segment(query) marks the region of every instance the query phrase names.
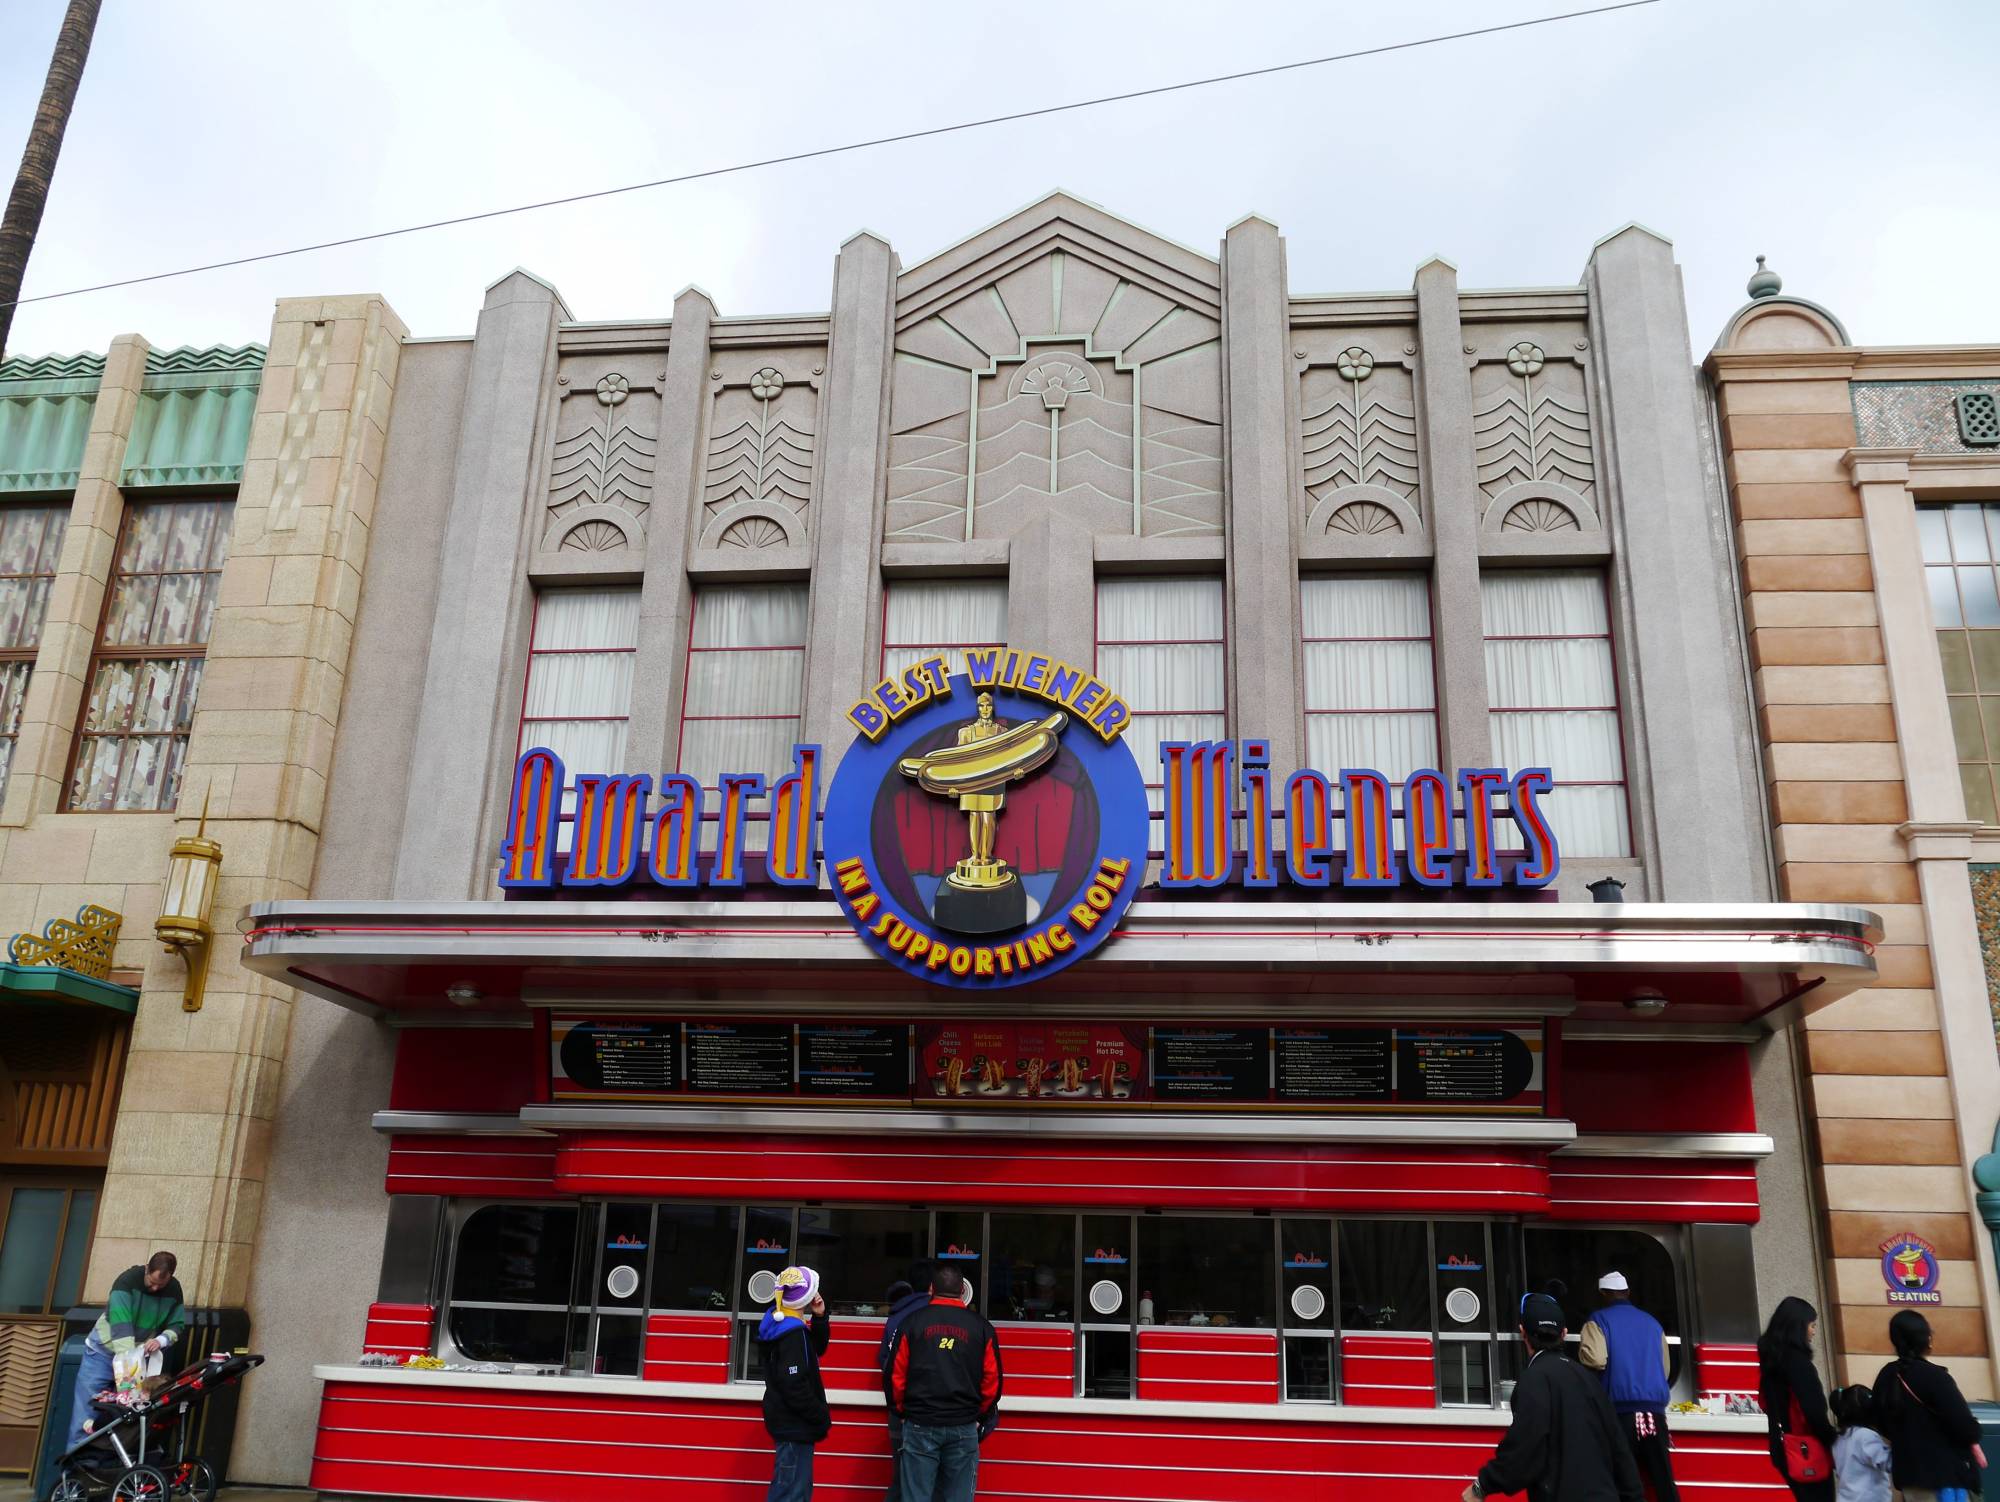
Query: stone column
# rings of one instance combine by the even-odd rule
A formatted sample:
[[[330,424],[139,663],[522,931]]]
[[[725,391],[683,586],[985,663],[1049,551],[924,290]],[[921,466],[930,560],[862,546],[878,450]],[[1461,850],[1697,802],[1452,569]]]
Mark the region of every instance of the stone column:
[[[647,518],[646,552],[634,673],[635,692],[628,735],[627,765],[636,772],[677,769],[678,735],[692,604],[688,557],[701,512],[705,417],[709,399],[709,330],[717,311],[706,291],[691,285],[675,297],[662,397],[655,493]]]
[[[1441,763],[1445,768],[1490,766],[1492,761],[1479,580],[1480,494],[1475,473],[1470,384],[1465,361],[1455,266],[1436,256],[1418,269],[1414,284],[1418,310],[1420,438],[1434,556],[1432,575],[1432,625],[1435,647]]]
[[[438,899],[486,895],[487,869],[496,845],[489,808],[496,791],[495,769],[510,758],[519,692],[505,692],[510,669],[523,660],[530,594],[525,572],[530,516],[538,514],[540,434],[555,370],[558,323],[570,316],[555,288],[518,269],[491,286],[478,319],[460,426],[456,466],[413,756],[416,766],[455,773],[413,780],[404,810],[393,897]]]
[[[1740,668],[1742,645],[1731,628],[1727,535],[1709,509],[1695,420],[1696,394],[1680,280],[1669,241],[1633,225],[1596,245],[1586,275],[1597,372],[1596,422],[1607,441],[1607,521],[1613,536],[1620,634],[1628,692],[1626,733],[1635,787],[1650,788],[1645,819],[1658,856],[1656,899],[1717,902],[1766,895],[1763,866],[1741,828],[1760,811],[1740,747],[1727,737],[1686,733],[1712,712],[1721,723],[1748,723],[1749,711]],[[1679,813],[1704,808],[1726,817],[1686,818]],[[1635,857],[1644,850],[1635,829]]]
[[[236,509],[176,811],[179,833],[192,834],[205,807],[207,834],[223,847],[206,996],[199,1012],[183,1011],[184,963],[154,946],[138,1006],[86,1289],[100,1297],[115,1274],[159,1245],[176,1250],[185,1294],[193,1306],[234,1307],[245,1304],[291,1010],[290,990],[241,969],[235,923],[249,903],[308,896],[404,328],[379,296],[279,302]]]
[[[20,827],[61,807],[64,778],[81,708],[125,506],[119,484],[149,351],[147,341],[133,334],[113,340],[98,390],[49,601],[0,818],[0,825]]]
[[[1094,539],[1086,529],[1058,513],[1044,511],[1009,541],[1008,638],[1012,643],[1043,650],[1076,666],[1094,666],[1096,640]],[[1142,768],[1149,778],[1157,776],[1156,769]]]
[[[2000,1115],[2000,1066],[1968,869],[1978,822],[1966,820],[1954,738],[1908,480],[1910,451],[1855,449],[1846,454],[1846,465],[1858,490],[1880,605],[1880,627],[1911,818],[1898,828],[1916,869],[1946,1070],[1952,1095],[1959,1152],[1958,1183],[1950,1209],[1969,1208],[1973,1202],[1968,1168],[1992,1147],[1994,1122]],[[1971,1289],[1967,1301],[1983,1304],[1988,1364],[1994,1391],[2000,1392],[2000,1308]],[[1975,1227],[1971,1239],[1979,1291],[1997,1287],[1993,1242]]]
[[[1288,350],[1289,317],[1283,240],[1275,224],[1251,215],[1227,230],[1222,257],[1226,477],[1227,607],[1231,712],[1230,734],[1268,738],[1273,769],[1302,766],[1303,728],[1300,689],[1300,611],[1290,404],[1297,390]]]
[[[827,372],[824,459],[812,518],[814,567],[802,730],[806,739],[825,745],[829,778],[851,733],[844,712],[875,680],[880,656],[882,585],[878,558],[886,491],[886,437],[895,327],[895,289],[899,263],[887,242],[865,230],[843,244],[836,263]]]

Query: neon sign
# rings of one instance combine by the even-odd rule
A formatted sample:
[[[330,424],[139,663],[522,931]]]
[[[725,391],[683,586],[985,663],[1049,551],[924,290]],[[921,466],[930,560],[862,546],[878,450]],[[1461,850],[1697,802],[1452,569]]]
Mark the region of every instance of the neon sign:
[[[711,790],[683,773],[569,773],[554,751],[535,747],[517,761],[501,850],[499,884],[508,889],[617,887],[642,880],[665,889],[741,889],[753,866],[746,835],[753,816],[769,822],[768,850],[757,853],[763,879],[783,888],[830,888],[857,931],[888,963],[941,984],[999,988],[1050,974],[1104,943],[1149,873],[1167,890],[1246,888],[1547,887],[1560,873],[1560,848],[1544,804],[1554,785],[1549,768],[1419,769],[1396,781],[1371,768],[1300,769],[1279,780],[1265,739],[1165,742],[1159,751],[1160,812],[1150,810],[1145,778],[1125,738],[1131,707],[1097,678],[1050,655],[998,648],[968,652],[964,675],[936,656],[881,681],[846,712],[857,733],[825,790],[822,746],[797,744],[785,774],[723,773]],[[566,856],[557,849],[566,797],[573,814]]]

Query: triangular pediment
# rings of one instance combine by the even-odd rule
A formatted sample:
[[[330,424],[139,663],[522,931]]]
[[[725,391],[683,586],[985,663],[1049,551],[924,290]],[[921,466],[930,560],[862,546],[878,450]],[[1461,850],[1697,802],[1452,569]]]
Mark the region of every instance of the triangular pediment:
[[[1220,317],[1220,268],[1217,260],[1160,236],[1059,189],[901,273],[897,282],[897,327],[902,330],[1058,249],[1113,276],[1212,318]]]

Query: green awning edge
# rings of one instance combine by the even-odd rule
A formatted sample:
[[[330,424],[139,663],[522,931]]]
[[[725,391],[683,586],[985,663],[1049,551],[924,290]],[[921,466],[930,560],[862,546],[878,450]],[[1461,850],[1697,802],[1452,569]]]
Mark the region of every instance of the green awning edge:
[[[14,1002],[26,1005],[82,1004],[99,1006],[127,1015],[135,1014],[140,992],[134,988],[92,978],[70,970],[48,965],[28,966],[0,961],[0,1004]]]

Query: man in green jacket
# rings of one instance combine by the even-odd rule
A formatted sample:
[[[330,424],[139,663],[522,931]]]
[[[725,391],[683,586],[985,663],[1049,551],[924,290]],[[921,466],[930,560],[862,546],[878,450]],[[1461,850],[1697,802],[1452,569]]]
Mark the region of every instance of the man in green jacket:
[[[177,1259],[172,1252],[158,1251],[143,1267],[133,1266],[115,1279],[103,1313],[86,1339],[84,1355],[74,1391],[72,1417],[66,1450],[80,1444],[94,1415],[91,1399],[113,1384],[113,1357],[137,1350],[157,1353],[185,1338],[186,1320],[181,1287],[176,1279]]]

